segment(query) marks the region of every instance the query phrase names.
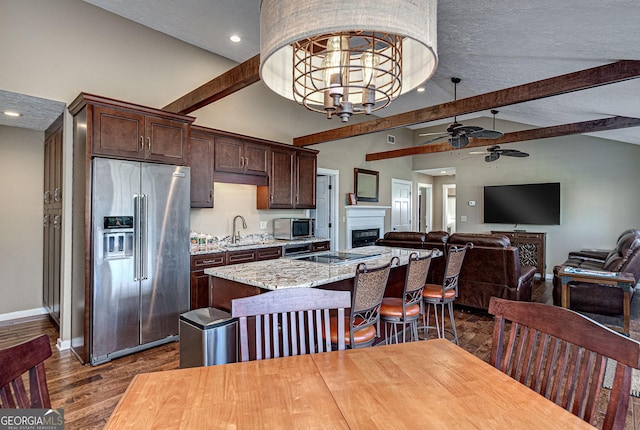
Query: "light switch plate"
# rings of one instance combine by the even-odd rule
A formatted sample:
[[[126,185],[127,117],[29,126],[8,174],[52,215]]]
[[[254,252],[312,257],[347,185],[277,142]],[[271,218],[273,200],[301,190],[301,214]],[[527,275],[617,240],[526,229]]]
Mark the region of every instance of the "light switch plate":
[[[262,230],[266,230],[267,228],[267,221],[260,221],[260,229]]]
[[[463,215],[460,217],[460,221],[462,222],[466,222],[467,220],[467,216]]]

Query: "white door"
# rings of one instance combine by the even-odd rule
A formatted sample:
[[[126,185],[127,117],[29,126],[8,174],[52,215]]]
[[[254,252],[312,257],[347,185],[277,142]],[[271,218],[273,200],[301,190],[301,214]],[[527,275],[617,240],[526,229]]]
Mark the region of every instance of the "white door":
[[[411,221],[412,215],[412,182],[398,179],[392,179],[392,202],[391,225],[392,230],[399,231],[411,231],[412,229]]]
[[[316,194],[316,209],[315,232],[315,236],[319,238],[330,238],[330,214],[331,210],[330,206],[330,177],[323,175],[317,175]]]

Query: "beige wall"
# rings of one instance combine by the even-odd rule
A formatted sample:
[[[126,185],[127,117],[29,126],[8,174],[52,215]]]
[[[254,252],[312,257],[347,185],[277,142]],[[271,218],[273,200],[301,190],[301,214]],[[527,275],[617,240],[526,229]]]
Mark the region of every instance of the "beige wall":
[[[0,173],[3,185],[0,189],[0,199],[2,203],[0,213],[0,306],[0,314],[17,312],[42,308],[42,292],[43,236],[42,223],[43,205],[42,194],[43,190],[44,132],[0,126]]]
[[[564,262],[568,251],[584,248],[612,249],[619,234],[629,228],[638,228],[640,224],[640,201],[637,197],[637,185],[640,181],[640,170],[637,165],[640,158],[640,146],[628,144],[583,135],[508,144],[502,147],[523,150],[531,155],[527,158],[502,157],[493,163],[485,163],[483,155],[471,156],[467,150],[413,157],[414,169],[434,168],[453,165],[457,169],[455,178],[457,197],[457,232],[486,232],[492,230],[513,230],[515,225],[483,224],[483,185],[495,185],[552,182],[561,182],[561,224],[556,226],[518,225],[518,229],[547,233],[547,273],[551,273],[554,265]],[[496,127],[503,130],[523,128],[522,124],[511,124],[501,121]],[[434,184],[434,198],[437,207],[442,197],[435,196],[442,188]],[[467,204],[472,200],[478,202],[474,208]],[[460,216],[467,216],[467,222],[460,222]]]

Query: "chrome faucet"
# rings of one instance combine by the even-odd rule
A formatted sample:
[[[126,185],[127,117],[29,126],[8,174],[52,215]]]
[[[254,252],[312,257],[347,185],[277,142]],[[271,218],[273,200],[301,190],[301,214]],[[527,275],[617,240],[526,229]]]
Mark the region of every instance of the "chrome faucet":
[[[238,239],[240,239],[240,233],[238,229],[237,233],[237,237],[236,234],[236,221],[239,217],[242,221],[242,227],[247,230],[247,225],[245,219],[240,215],[236,215],[233,220],[233,227],[231,239],[231,244],[235,244]]]

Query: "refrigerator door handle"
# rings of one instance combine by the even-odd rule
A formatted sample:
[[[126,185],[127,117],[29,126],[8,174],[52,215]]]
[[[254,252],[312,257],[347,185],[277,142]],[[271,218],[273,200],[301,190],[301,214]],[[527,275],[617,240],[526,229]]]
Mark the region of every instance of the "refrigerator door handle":
[[[146,254],[148,250],[148,195],[142,193],[141,198],[140,225],[140,279],[144,280],[148,279],[147,257]]]
[[[134,267],[133,280],[138,282],[140,279],[140,270],[139,266],[140,260],[140,227],[139,223],[140,219],[140,200],[138,194],[134,194],[133,197],[134,219],[134,243],[133,262],[134,260],[133,269]]]

